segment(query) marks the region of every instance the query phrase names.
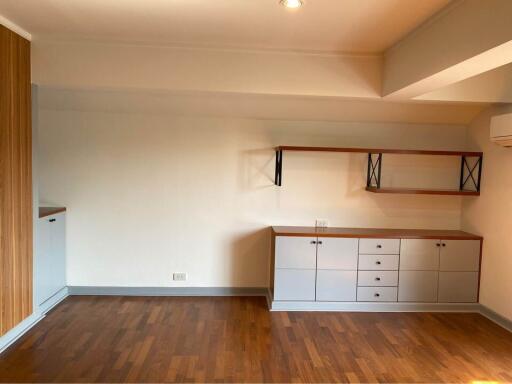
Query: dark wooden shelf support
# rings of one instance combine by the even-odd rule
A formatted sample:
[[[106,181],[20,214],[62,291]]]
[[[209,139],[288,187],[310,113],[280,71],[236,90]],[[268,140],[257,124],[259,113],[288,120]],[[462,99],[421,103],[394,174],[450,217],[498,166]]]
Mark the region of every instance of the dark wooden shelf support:
[[[275,185],[280,186],[282,185],[282,167],[283,151],[279,148],[277,148],[276,151],[275,175]]]
[[[461,191],[471,191],[480,192],[481,178],[483,157],[482,155],[478,156],[467,156],[463,155],[461,158],[460,188]],[[477,158],[472,167],[470,166],[467,159],[468,157]],[[473,187],[468,189],[468,183],[470,180]],[[476,171],[476,174],[473,173]]]
[[[367,184],[367,188],[372,187],[381,188],[382,161],[383,153],[376,154],[372,153],[368,153],[368,163]],[[377,155],[376,159],[374,160],[375,155]]]

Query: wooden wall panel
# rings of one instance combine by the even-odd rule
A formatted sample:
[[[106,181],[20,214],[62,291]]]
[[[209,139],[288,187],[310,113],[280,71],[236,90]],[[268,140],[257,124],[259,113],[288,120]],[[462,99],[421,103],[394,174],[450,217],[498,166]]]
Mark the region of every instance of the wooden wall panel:
[[[32,313],[32,281],[33,277],[32,266],[33,224],[32,209],[32,142],[31,109],[30,58],[30,42],[4,27],[0,25],[0,335],[4,334]]]

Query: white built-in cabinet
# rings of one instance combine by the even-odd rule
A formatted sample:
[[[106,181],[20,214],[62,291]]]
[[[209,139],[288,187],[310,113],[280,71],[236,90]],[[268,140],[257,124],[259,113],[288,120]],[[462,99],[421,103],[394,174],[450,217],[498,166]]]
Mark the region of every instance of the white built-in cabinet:
[[[34,278],[35,296],[36,304],[39,306],[49,299],[66,286],[66,216],[66,212],[61,212],[55,214],[39,218],[37,224],[37,238],[34,262]]]
[[[474,303],[478,301],[481,240],[396,239],[276,236],[274,242],[273,301],[336,302],[382,302],[427,303]]]

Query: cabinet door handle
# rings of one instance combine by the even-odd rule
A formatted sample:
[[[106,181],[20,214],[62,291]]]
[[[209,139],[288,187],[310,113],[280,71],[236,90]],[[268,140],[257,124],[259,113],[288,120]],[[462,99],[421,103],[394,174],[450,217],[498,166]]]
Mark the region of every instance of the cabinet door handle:
[[[324,243],[322,241],[318,241],[318,245],[319,243],[320,245]]]
[[[380,277],[376,277],[375,279],[376,281],[380,281],[382,279]]]
[[[55,219],[49,219],[49,222],[54,222],[57,220]]]
[[[446,244],[444,243],[441,245],[444,247],[446,247]]]
[[[437,243],[436,246],[439,247],[441,246],[441,243]]]
[[[375,293],[374,296],[376,297],[380,297],[380,294],[379,293]]]
[[[313,240],[313,241],[310,242],[310,244],[316,244],[317,242]]]
[[[382,248],[382,245],[378,244],[376,247],[379,249]]]
[[[381,265],[381,261],[376,261],[377,266],[378,265]]]

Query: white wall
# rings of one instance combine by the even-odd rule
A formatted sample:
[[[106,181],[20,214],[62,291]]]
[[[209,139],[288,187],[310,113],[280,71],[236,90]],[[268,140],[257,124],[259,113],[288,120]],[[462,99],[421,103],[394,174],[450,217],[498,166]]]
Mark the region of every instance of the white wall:
[[[512,320],[512,301],[510,297],[512,290],[512,244],[510,240],[512,232],[512,149],[507,149],[494,144],[489,139],[490,119],[491,115],[512,112],[512,107],[492,107],[481,113],[471,124],[469,130],[469,141],[473,148],[484,151],[483,172],[481,190],[481,195],[478,199],[464,200],[462,225],[464,229],[478,233],[484,236],[483,251],[480,302],[496,312]]]
[[[142,286],[266,286],[270,225],[313,225],[315,218],[328,218],[332,226],[388,227],[457,229],[460,225],[461,197],[438,196],[378,195],[365,192],[366,158],[365,154],[285,153],[282,188],[273,185],[274,145],[378,146],[411,148],[460,149],[466,138],[466,128],[462,126],[396,124],[304,122],[217,118],[194,118],[152,114],[63,111],[45,109],[40,111],[40,194],[44,202],[68,206],[68,277],[70,285]],[[448,187],[457,183],[459,163],[454,159],[417,158],[422,174],[407,160],[384,157],[385,184],[400,185],[438,180],[437,185]],[[187,272],[190,278],[184,283],[172,283],[171,275],[173,271]],[[445,165],[449,171],[440,174]]]

